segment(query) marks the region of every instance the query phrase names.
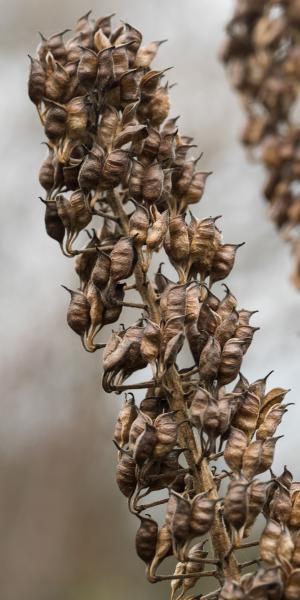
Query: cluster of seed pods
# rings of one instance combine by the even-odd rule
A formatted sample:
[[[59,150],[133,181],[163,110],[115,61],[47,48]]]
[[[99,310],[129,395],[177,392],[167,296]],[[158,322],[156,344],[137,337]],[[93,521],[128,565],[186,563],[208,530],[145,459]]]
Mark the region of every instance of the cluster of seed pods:
[[[31,63],[28,94],[36,105],[47,137],[48,154],[40,170],[40,182],[44,190],[46,232],[59,243],[64,255],[74,258],[79,281],[77,290],[69,290],[71,297],[67,315],[68,323],[90,353],[103,348],[103,387],[106,392],[126,395],[116,423],[114,441],[117,448],[117,484],[128,501],[129,510],[140,521],[136,536],[136,553],[145,562],[148,581],[171,580],[171,599],[219,598],[225,600],[298,598],[300,593],[299,549],[300,488],[286,468],[279,478],[271,470],[277,438],[275,434],[288,405],[283,402],[287,390],[276,388],[266,393],[266,377],[251,384],[240,374],[243,359],[257,329],[249,322],[255,311],[242,309],[225,283],[221,299],[211,290],[214,283],[222,281],[231,273],[239,244],[224,244],[217,217],[195,218],[187,208],[202,198],[208,173],[197,170],[198,158],[191,157],[192,139],[179,134],[175,119],[169,116],[169,85],[161,82],[167,70],[157,71],[150,66],[162,41],[143,46],[140,32],[127,23],[111,32],[111,16],[93,21],[88,13],[77,22],[74,36],[66,40],[66,32],[43,39]],[[132,326],[117,325],[106,344],[97,343],[96,336],[103,327],[118,321],[124,306],[140,311],[140,317]],[[266,525],[255,560],[241,563],[238,550],[260,544],[249,539],[258,516],[264,514]],[[152,255],[163,247],[178,279],[171,282],[160,266],[153,280],[148,276]],[[218,587],[204,596],[201,592],[203,578],[215,578]],[[79,235],[88,225],[86,246],[73,248]],[[190,356],[191,367],[180,368],[183,345]],[[169,568],[173,573],[159,574],[160,564],[170,557]],[[148,380],[136,382],[137,373],[148,368]],[[126,299],[127,292],[140,294],[139,303]],[[260,565],[254,574],[246,573],[253,562]],[[137,403],[132,390],[137,390],[144,398]],[[268,471],[266,483],[259,477]]]
[[[268,178],[264,191],[270,216],[282,234],[283,238],[290,242],[295,265],[291,279],[296,287],[300,288],[300,205],[299,182],[300,171],[299,144],[299,130],[295,113],[295,108],[298,97],[300,77],[300,41],[299,37],[300,17],[300,5],[298,0],[237,0],[234,15],[227,27],[227,36],[221,56],[227,68],[232,85],[239,94],[247,119],[241,138],[243,143],[264,165],[268,173]]]

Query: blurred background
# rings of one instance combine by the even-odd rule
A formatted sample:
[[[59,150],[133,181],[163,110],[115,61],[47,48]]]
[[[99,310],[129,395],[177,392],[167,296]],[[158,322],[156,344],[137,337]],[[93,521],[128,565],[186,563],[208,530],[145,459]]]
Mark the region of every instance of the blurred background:
[[[28,53],[33,54],[38,41],[38,29],[46,35],[72,26],[79,16],[91,9],[96,17],[113,12],[143,31],[145,41],[168,38],[155,62],[156,67],[174,66],[169,81],[180,84],[171,90],[172,116],[181,115],[179,125],[182,132],[193,136],[204,156],[201,165],[214,173],[208,180],[205,195],[196,213],[203,216],[223,214],[222,226],[225,242],[247,242],[239,252],[235,269],[228,282],[241,307],[260,310],[254,322],[260,327],[244,364],[243,372],[252,381],[274,369],[269,385],[293,388],[287,399],[295,404],[284,418],[279,433],[286,434],[277,447],[275,470],[280,471],[286,462],[293,471],[295,479],[300,478],[299,454],[300,450],[299,355],[300,335],[299,296],[289,283],[290,259],[288,250],[266,217],[264,204],[260,195],[264,174],[260,167],[250,163],[238,141],[243,116],[217,57],[225,26],[233,10],[233,0],[214,3],[209,0],[120,0],[84,1],[1,0],[0,55],[2,91],[0,96],[1,144],[1,279],[2,395],[0,419],[0,600],[139,600],[168,598],[167,589],[162,585],[153,587],[144,580],[144,566],[134,554],[134,536],[136,523],[128,514],[126,503],[114,482],[115,452],[111,441],[115,418],[121,402],[121,397],[105,396],[101,391],[101,353],[90,355],[84,352],[76,336],[66,325],[67,297],[59,284],[74,285],[72,264],[61,256],[58,245],[45,234],[37,173],[44,154],[42,131],[34,107],[27,98]]]

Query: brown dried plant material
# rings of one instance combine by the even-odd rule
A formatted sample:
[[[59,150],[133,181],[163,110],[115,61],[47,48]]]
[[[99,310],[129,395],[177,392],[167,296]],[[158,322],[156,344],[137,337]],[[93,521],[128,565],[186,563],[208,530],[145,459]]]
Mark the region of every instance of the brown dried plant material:
[[[240,139],[255,158],[263,163],[267,172],[267,182],[263,192],[268,205],[268,214],[282,234],[283,239],[289,241],[295,265],[291,280],[295,287],[300,288],[299,265],[299,251],[300,200],[298,191],[299,175],[299,130],[296,120],[294,109],[299,93],[300,58],[299,33],[299,0],[262,0],[258,6],[251,0],[236,0],[234,14],[227,26],[227,35],[221,54],[221,58],[227,69],[231,83],[239,94],[246,116],[246,123]]]
[[[179,132],[177,118],[170,115],[168,69],[154,70],[151,63],[162,42],[143,43],[141,32],[126,22],[112,31],[112,15],[93,20],[89,12],[79,19],[72,33],[64,32],[42,39],[35,58],[31,59],[28,95],[37,107],[45,132],[48,151],[38,176],[45,193],[45,224],[48,235],[58,242],[65,256],[74,257],[79,289],[67,289],[71,295],[66,317],[69,325],[80,337],[86,351],[93,352],[104,347],[102,385],[106,393],[126,394],[112,435],[117,449],[116,482],[132,513],[140,520],[135,542],[137,554],[145,564],[149,582],[171,581],[171,600],[195,600],[203,577],[214,577],[217,587],[206,598],[229,600],[297,598],[299,594],[300,540],[300,487],[286,467],[279,477],[271,471],[279,425],[289,405],[283,402],[287,391],[279,387],[266,392],[268,375],[250,383],[239,370],[257,329],[251,320],[256,311],[240,308],[237,299],[226,284],[220,298],[211,287],[228,276],[234,265],[239,244],[224,242],[217,217],[196,217],[187,209],[202,198],[208,174],[198,166],[201,156],[193,157],[193,139]],[[270,63],[270,55],[289,24],[280,17],[271,24],[265,20],[261,1],[245,0],[232,28],[235,43],[227,46],[227,56],[241,55],[235,76],[241,90],[247,80],[242,63],[252,42],[238,27],[240,19],[262,20],[254,32],[260,53],[248,65],[253,88],[257,89]],[[283,144],[276,137],[265,150],[265,159],[273,173],[270,197],[280,196],[280,208],[289,191],[275,178],[273,171],[293,158],[292,178],[300,174],[298,141],[294,138]],[[264,90],[263,101],[269,112],[284,116],[294,91],[273,77]],[[251,564],[239,562],[239,549],[254,544],[247,540],[259,517],[267,521],[260,542],[260,566],[253,574],[244,570]],[[174,281],[165,276],[162,262],[152,280],[152,254],[163,248],[173,269]],[[107,326],[120,320],[124,308],[139,311],[139,319],[131,325],[117,323],[111,333]],[[270,125],[264,117],[249,138],[264,136]],[[160,566],[169,556],[178,561],[170,574]],[[106,344],[97,344],[97,334],[104,329]],[[190,361],[182,368],[181,353],[183,347]],[[290,55],[289,72],[294,72],[297,57]],[[160,527],[161,514],[154,514],[157,506],[166,513]],[[288,214],[298,214],[293,200]],[[86,226],[87,241],[79,244]],[[284,223],[284,210],[276,211]],[[225,470],[217,461],[224,456]],[[212,543],[205,549],[206,536]],[[131,390],[137,390],[137,404]],[[271,472],[261,479],[260,473]]]

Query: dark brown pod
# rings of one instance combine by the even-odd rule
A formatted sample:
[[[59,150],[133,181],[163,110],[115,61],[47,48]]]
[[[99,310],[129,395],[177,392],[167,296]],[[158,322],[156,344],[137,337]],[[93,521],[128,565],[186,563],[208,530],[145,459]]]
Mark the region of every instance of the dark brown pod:
[[[75,258],[75,270],[80,280],[80,286],[81,290],[84,290],[87,284],[90,279],[91,275],[97,256],[97,251],[93,252],[85,252],[78,254]],[[84,248],[93,248],[99,244],[99,240],[94,229],[93,234]]]
[[[127,173],[129,165],[129,160],[128,153],[124,150],[120,149],[116,149],[109,152],[105,160],[102,173],[105,185],[109,187],[114,187],[120,184],[123,179]]]
[[[55,171],[54,156],[54,152],[52,148],[48,146],[48,156],[44,160],[40,168],[39,173],[39,182],[42,187],[49,193],[55,184]]]
[[[236,413],[233,421],[233,425],[237,428],[245,432],[249,440],[250,440],[256,429],[260,408],[260,400],[256,395],[249,392],[240,404]]]
[[[162,194],[164,177],[162,168],[158,163],[154,163],[149,167],[145,170],[143,178],[142,188],[142,192],[143,198],[148,204],[152,204],[157,202]]]
[[[90,152],[86,156],[81,166],[78,177],[78,183],[80,188],[86,193],[92,190],[96,190],[101,181],[102,170],[104,162],[104,153],[101,147],[96,144],[94,144]]]
[[[71,298],[67,314],[67,322],[70,327],[75,332],[82,337],[88,329],[90,324],[90,306],[89,302],[87,298],[82,292],[78,291],[74,291],[64,286],[63,287],[71,294]]]
[[[217,376],[220,367],[221,357],[221,348],[219,342],[211,335],[201,353],[199,364],[199,371],[201,380],[208,382],[212,382]]]
[[[44,203],[46,207],[44,221],[45,219],[45,225],[46,231],[49,236],[57,241],[61,245],[62,245],[65,233],[65,228],[59,216],[57,209],[56,202],[51,200],[52,201],[45,201],[41,198],[42,202]]]
[[[224,454],[224,458],[229,467],[235,472],[239,472],[242,468],[243,460],[244,453],[247,447],[248,442],[246,434],[242,430],[237,429],[232,426],[230,430],[230,434],[225,447]]]
[[[96,80],[98,68],[98,59],[97,55],[94,51],[89,48],[83,50],[77,70],[77,76],[80,83],[88,87],[92,86]]]
[[[241,340],[236,338],[232,338],[226,342],[224,346],[222,351],[218,375],[218,380],[220,385],[226,385],[232,382],[237,376],[240,370],[242,362],[243,356],[242,344]]]
[[[157,437],[155,428],[151,425],[146,422],[145,424],[145,428],[142,432],[137,439],[135,444],[133,456],[138,466],[142,467],[145,462],[146,461],[152,458],[155,448],[157,441]]]
[[[136,535],[136,539],[135,541],[136,547],[136,551],[138,555],[146,564],[150,563],[153,559],[155,555],[156,546],[157,542],[158,526],[156,522],[152,519],[144,517],[140,517],[141,523]]]
[[[29,55],[30,61],[30,71],[28,85],[28,94],[30,99],[34,104],[39,105],[41,102],[45,94],[45,83],[46,77],[45,72],[42,65],[39,60],[33,58]]]
[[[190,534],[190,530],[191,508],[190,502],[183,497],[173,491],[172,491],[170,496],[174,496],[175,500],[174,505],[174,511],[172,519],[169,526],[174,540],[177,547],[180,548],[184,545],[188,538]]]
[[[121,455],[118,461],[116,472],[116,481],[119,488],[121,492],[125,497],[130,498],[133,494],[135,490],[137,484],[136,475],[136,465],[135,461],[129,453],[125,452],[121,452]]]
[[[66,129],[67,115],[67,111],[63,108],[53,104],[51,104],[48,109],[46,113],[44,128],[45,126],[45,133],[49,139],[54,142],[61,138],[65,135]]]
[[[56,60],[63,64],[67,61],[67,51],[63,39],[64,34],[71,30],[67,29],[61,32],[52,34],[47,40],[46,43],[48,49]]]
[[[115,245],[110,255],[111,262],[110,277],[112,282],[116,282],[121,280],[129,278],[132,274],[137,260],[137,256],[133,238],[128,236],[120,239]]]
[[[103,290],[106,286],[109,280],[110,273],[111,259],[109,255],[99,249],[97,254],[96,252],[97,259],[94,263],[93,269],[91,273],[91,279],[96,286],[99,290]]]
[[[114,50],[112,46],[108,48],[105,48],[99,52],[98,57],[98,78],[99,86],[100,90],[104,90],[110,83],[113,79],[114,75],[114,63],[112,54]]]
[[[114,433],[114,438],[120,447],[124,447],[129,441],[129,435],[132,424],[136,418],[138,414],[137,408],[135,404],[134,396],[131,394],[126,396],[125,402],[120,411],[117,420]]]
[[[116,135],[119,124],[119,117],[118,112],[113,106],[108,106],[104,108],[98,128],[97,133],[97,138],[99,143],[101,147],[108,151],[111,150],[114,144],[114,139]]]
[[[149,215],[148,211],[145,207],[141,205],[136,203],[135,206],[136,206],[135,210],[132,214],[129,221],[129,235],[134,239],[136,244],[141,245],[145,244],[147,238],[147,234],[149,226]]]
[[[231,480],[224,498],[224,515],[225,519],[234,529],[236,533],[236,544],[239,544],[243,536],[243,531],[247,520],[248,512],[248,495],[247,491],[248,481],[240,477]]]
[[[208,497],[209,492],[203,492],[195,496],[192,503],[191,509],[190,528],[193,536],[200,536],[206,534],[211,528],[213,524],[215,517],[215,510],[216,500],[212,499]]]
[[[219,247],[214,257],[212,265],[212,270],[210,276],[210,282],[211,284],[226,278],[230,273],[233,267],[237,250],[244,244],[225,244]]]

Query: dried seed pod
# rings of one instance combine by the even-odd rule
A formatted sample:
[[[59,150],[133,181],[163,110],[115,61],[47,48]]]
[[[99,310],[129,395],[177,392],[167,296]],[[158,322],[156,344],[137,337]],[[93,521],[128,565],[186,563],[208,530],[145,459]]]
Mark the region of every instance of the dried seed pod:
[[[130,172],[129,181],[129,190],[130,196],[138,202],[142,201],[143,197],[143,183],[145,168],[139,161],[133,159]]]
[[[273,565],[278,545],[282,531],[281,526],[275,521],[269,518],[261,537],[260,542],[260,553],[262,560]]]
[[[163,188],[164,176],[163,171],[159,163],[155,162],[146,169],[145,170],[142,182],[142,194],[144,201],[151,205],[152,204],[157,202],[161,196]]]
[[[110,106],[106,106],[103,111],[100,122],[98,126],[97,133],[97,138],[99,145],[108,151],[112,149],[114,141],[117,131],[119,124],[119,116],[118,112],[114,107]]]
[[[213,259],[217,248],[216,234],[215,219],[209,218],[199,220],[193,218],[190,228],[190,234],[191,238],[190,247],[191,262],[197,264],[197,269],[204,279],[210,271],[213,263]]]
[[[161,332],[160,328],[157,324],[152,321],[148,320],[145,328],[143,337],[141,343],[141,352],[146,361],[151,364],[155,364],[155,362],[159,355],[160,346],[161,342]]]
[[[45,88],[44,92],[45,98],[55,101],[59,101],[63,99],[68,85],[70,80],[69,74],[63,66],[58,63],[53,59],[52,55],[47,56],[47,75],[45,83]]]
[[[54,104],[54,103],[49,104],[49,101],[46,103],[50,105],[46,112],[44,128],[46,136],[54,143],[65,135],[66,130],[67,116],[67,111],[63,108]]]
[[[257,430],[256,435],[256,439],[266,440],[266,438],[273,436],[277,428],[281,422],[282,418],[284,414],[287,410],[285,406],[278,404],[274,404],[268,411],[265,415],[264,419]]]
[[[269,514],[271,518],[281,523],[286,524],[289,522],[291,516],[292,508],[292,503],[290,497],[289,490],[286,490],[282,485],[276,489],[274,493],[271,501],[269,505]]]
[[[242,467],[243,473],[250,482],[256,474],[264,471],[260,471],[262,460],[263,443],[260,439],[251,443],[245,450],[243,456],[243,460]]]
[[[135,247],[133,238],[128,236],[120,239],[115,245],[110,255],[111,263],[110,274],[110,278],[112,282],[116,282],[122,279],[127,279],[132,275],[137,259],[137,255]]]
[[[85,289],[87,284],[90,279],[93,268],[97,258],[97,251],[93,252],[85,252],[78,254],[75,258],[75,270],[80,279],[80,288],[82,291]],[[85,247],[85,248],[92,248],[96,246],[99,242],[99,240],[94,229],[92,237],[89,240]]]
[[[44,221],[45,219],[45,225],[46,231],[49,236],[57,241],[62,246],[63,241],[65,233],[65,228],[63,223],[58,213],[56,202],[51,200],[46,201],[41,198],[42,202],[44,203],[46,207]]]
[[[92,148],[86,156],[81,166],[78,177],[78,183],[80,188],[86,193],[90,192],[89,191],[97,189],[101,181],[101,177],[104,160],[104,153],[101,147],[96,144],[94,144]]]
[[[217,376],[220,368],[221,360],[221,348],[219,342],[213,336],[209,336],[208,340],[201,353],[199,364],[199,371],[201,380],[208,382],[212,382]]]
[[[169,219],[168,211],[164,211],[163,213],[159,213],[159,212],[153,204],[150,209],[152,217],[154,221],[151,227],[148,228],[146,240],[147,249],[150,251],[158,251],[164,239],[168,229],[168,225]]]
[[[100,292],[92,281],[90,281],[87,287],[86,294],[87,299],[90,305],[90,318],[91,326],[88,333],[87,340],[87,348],[91,350],[94,349],[94,339],[96,335],[100,330],[103,324],[104,304]]]
[[[226,342],[223,348],[219,365],[218,379],[219,385],[226,385],[234,380],[237,376],[240,370],[242,362],[243,356],[242,345],[241,341],[236,338],[232,338]]]
[[[99,249],[97,254],[95,253],[97,257],[94,263],[93,269],[91,273],[91,279],[95,286],[100,290],[104,290],[109,280],[111,263],[111,259],[109,255]]]
[[[202,427],[203,423],[204,416],[208,403],[210,397],[208,391],[203,388],[199,387],[196,391],[191,403],[190,409],[191,421],[193,425],[200,429]]]
[[[216,282],[226,278],[230,273],[233,267],[236,253],[239,248],[245,244],[243,243],[241,244],[226,244],[219,246],[214,256],[213,260],[211,273],[210,278],[210,285]]]
[[[275,450],[275,446],[277,442],[282,436],[278,436],[274,438],[268,438],[262,442],[262,450],[261,461],[259,469],[259,473],[262,473],[270,468],[273,462],[274,454]]]
[[[119,413],[114,433],[114,438],[120,447],[124,447],[129,441],[129,435],[132,424],[135,420],[138,414],[137,408],[135,404],[134,396],[131,394],[126,396],[125,402]]]
[[[256,430],[257,422],[259,416],[260,404],[260,399],[256,395],[248,392],[244,400],[240,404],[238,408],[233,421],[233,425],[237,428],[245,432],[249,440],[250,440]],[[257,439],[261,439],[258,436]]]
[[[135,490],[137,484],[136,475],[136,464],[134,459],[126,452],[122,452],[117,465],[116,476],[116,481],[119,488],[121,492],[125,497],[130,498],[133,494]]]
[[[87,87],[89,87],[93,85],[95,81],[97,76],[98,66],[98,58],[96,53],[90,48],[86,48],[82,53],[78,66],[77,71],[77,75],[79,82]]]
[[[157,441],[157,436],[155,428],[151,425],[146,422],[144,431],[140,434],[136,441],[133,456],[135,460],[138,467],[142,467],[146,460],[151,459],[153,455]]]
[[[202,572],[205,568],[205,559],[208,553],[204,550],[204,546],[205,542],[199,543],[193,546],[188,552],[187,561],[185,565],[183,564],[184,568],[183,573],[190,576],[183,580],[182,585],[184,594],[196,584],[198,579],[197,575]],[[195,577],[190,577],[193,573],[197,574]],[[183,563],[177,563],[180,565]]]
[[[140,411],[132,424],[130,429],[129,440],[129,448],[133,451],[138,438],[145,429],[146,424],[147,422],[150,426],[153,425],[151,416],[150,416],[143,412],[141,412],[145,406],[141,406]]]
[[[280,405],[286,395],[290,391],[282,388],[274,388],[268,392],[266,396],[263,397],[262,402],[262,406],[259,417],[258,423],[259,427],[265,420],[267,415],[272,407]],[[264,390],[262,394],[264,394]]]
[[[34,104],[38,106],[41,102],[45,94],[45,85],[46,75],[42,65],[38,59],[34,59],[29,54],[30,64],[30,71],[28,85],[28,94],[30,99]]]
[[[223,348],[224,344],[232,338],[236,337],[235,333],[239,319],[239,316],[236,310],[233,310],[232,313],[225,317],[216,328],[215,333],[216,340],[217,339]]]
[[[258,480],[253,480],[248,488],[248,513],[245,525],[245,537],[247,537],[258,516],[262,512],[267,500],[267,495],[268,483],[262,482]]]
[[[177,442],[177,424],[172,413],[164,413],[160,415],[155,419],[154,426],[156,430],[156,435],[157,439],[154,454],[156,458],[160,458],[166,455],[173,449]]]
[[[299,530],[300,524],[300,490],[297,489],[296,491],[292,490],[292,510],[289,522],[289,527],[295,531]]]
[[[161,44],[163,44],[166,40],[158,41],[151,42],[146,46],[140,47],[137,52],[135,59],[135,63],[137,67],[149,68],[153,59],[154,59]]]
[[[114,76],[114,62],[113,55],[114,47],[108,47],[100,51],[98,55],[98,78],[99,86],[100,90],[105,90],[112,83]],[[110,105],[110,102],[107,103]]]
[[[215,510],[216,500],[208,497],[209,492],[205,492],[198,494],[194,497],[191,508],[190,526],[191,532],[193,536],[200,536],[206,534],[211,528],[213,524],[215,517]]]
[[[189,501],[180,495],[172,491],[170,496],[174,496],[175,500],[174,505],[174,512],[169,526],[174,541],[177,548],[181,548],[186,542],[189,537],[190,531],[190,524],[192,509]]]
[[[232,426],[231,425],[229,437],[226,444],[224,452],[224,458],[229,467],[235,472],[239,472],[242,468],[243,462],[243,456],[248,444],[247,436],[244,432]]]
[[[141,523],[136,535],[135,543],[136,545],[136,551],[138,555],[146,564],[150,563],[154,559],[157,541],[158,527],[157,523],[153,519],[139,516]]]
[[[105,160],[102,173],[105,184],[108,188],[115,187],[121,183],[128,170],[129,162],[128,152],[120,149],[116,149],[109,152]]]
[[[54,150],[48,145],[48,155],[41,165],[39,172],[39,182],[42,187],[49,193],[55,184],[55,173],[54,154]]]
[[[129,235],[135,240],[136,244],[141,245],[146,244],[147,235],[149,224],[149,215],[148,211],[145,207],[141,205],[136,203],[136,207],[134,212],[131,216],[129,222]]]
[[[190,245],[187,224],[186,226],[185,219],[185,215],[183,214],[170,219],[169,224],[168,234],[165,238],[164,245],[165,250],[171,260],[175,266],[186,263],[188,259],[190,250]]]
[[[67,322],[70,327],[75,332],[82,337],[88,329],[90,324],[90,304],[86,296],[82,292],[78,291],[74,291],[64,286],[63,287],[71,294],[71,298],[67,314]]]
[[[240,541],[243,537],[244,528],[247,520],[248,512],[248,481],[240,477],[231,480],[224,498],[224,516],[226,521],[233,527],[236,532],[236,544],[239,545]]]

